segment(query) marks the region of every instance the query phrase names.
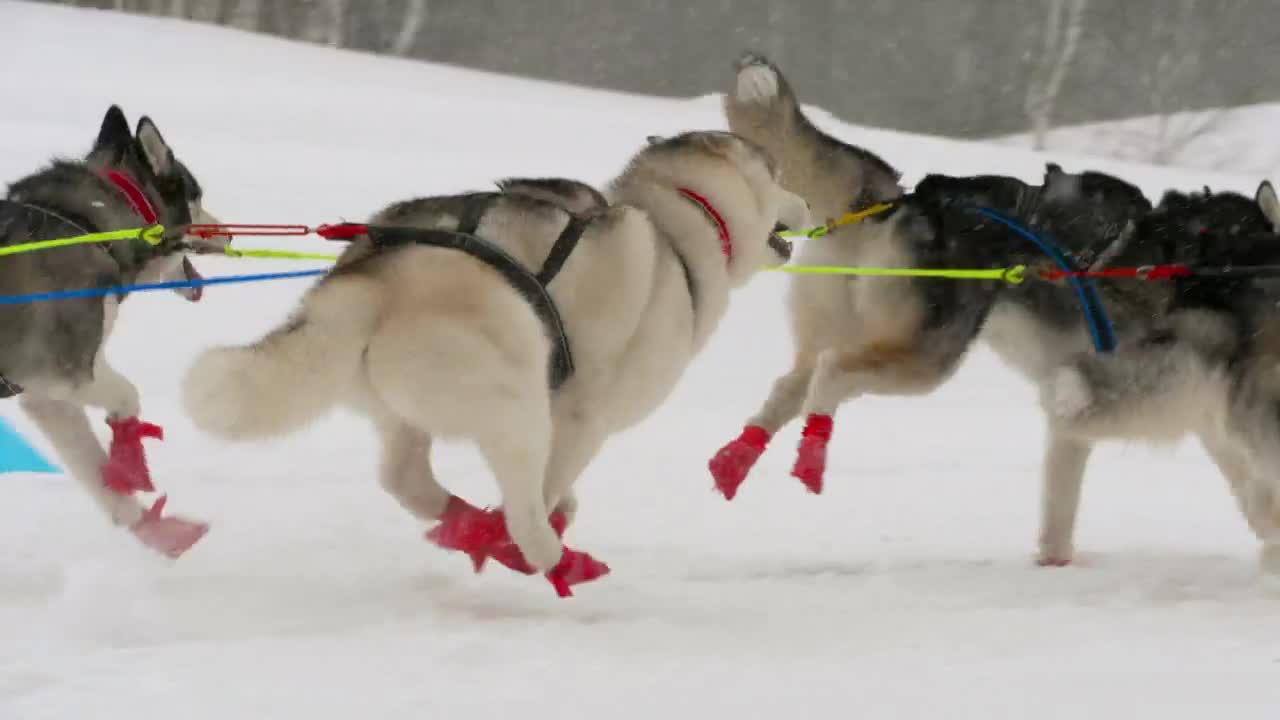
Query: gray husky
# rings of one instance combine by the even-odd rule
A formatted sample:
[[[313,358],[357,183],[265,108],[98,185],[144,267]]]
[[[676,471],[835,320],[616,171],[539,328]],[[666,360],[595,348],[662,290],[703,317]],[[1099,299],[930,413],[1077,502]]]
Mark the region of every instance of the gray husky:
[[[659,407],[726,312],[732,292],[768,264],[784,261],[789,249],[776,243],[775,227],[808,224],[805,201],[780,186],[769,153],[727,132],[694,132],[653,140],[638,152],[601,196],[558,182],[503,183],[501,192],[418,199],[395,204],[377,215],[324,279],[308,292],[296,317],[254,344],[208,350],[189,370],[183,391],[188,412],[201,430],[236,440],[291,432],[342,402],[371,418],[383,439],[382,484],[408,511],[424,521],[440,521],[427,536],[444,547],[468,552],[478,565],[489,557],[524,573],[545,572],[561,593],[608,570],[588,555],[567,549],[560,538],[576,507],[571,488],[608,438],[642,420]],[[490,466],[502,496],[502,511],[480,511],[442,488],[428,463],[431,442],[440,436],[473,439]]]
[[[1099,172],[1069,173],[1049,164],[1042,186],[1030,186],[1014,178],[926,176],[911,193],[898,186],[898,172],[873,153],[838,141],[812,126],[783,75],[766,59],[749,54],[737,62],[736,84],[723,102],[730,129],[767,147],[781,165],[781,183],[807,200],[816,216],[831,218],[875,203],[890,202],[894,209],[803,244],[797,255],[804,264],[898,267],[996,267],[1017,264],[1044,266],[1046,257],[1023,236],[973,209],[989,208],[1054,241],[1085,266],[1158,263],[1167,256],[1157,242],[1135,236],[1138,224],[1153,208],[1136,186]],[[1037,384],[1052,376],[1057,368],[1101,343],[1101,321],[1090,323],[1071,289],[1032,279],[1020,286],[927,279],[798,277],[791,283],[789,301],[796,352],[793,368],[775,382],[770,395],[738,438],[718,452],[709,465],[718,487],[730,499],[776,430],[803,413],[807,421],[793,473],[815,492],[820,490],[833,413],[842,402],[864,394],[916,395],[929,393],[949,378],[974,340],[984,338],[1003,360]],[[1046,451],[1039,563],[1065,565],[1072,558],[1071,535],[1081,480],[1092,442],[1050,421]],[[1109,344],[1124,346],[1147,337],[1175,293],[1168,284],[1117,281],[1097,284],[1113,324]]]
[[[155,246],[141,239],[72,246],[0,257],[0,294],[8,296],[167,281],[200,280],[185,251],[195,243],[200,251],[220,250],[221,242],[188,241],[181,228],[193,221],[213,221],[202,209],[202,189],[190,172],[176,157],[150,118],[141,117],[134,132],[120,108],[113,106],[105,113],[96,142],[83,160],[60,160],[10,185],[6,199],[0,201],[0,244],[10,245],[162,223],[166,232]],[[108,295],[0,305],[0,377],[5,396],[18,395],[21,407],[53,445],[58,458],[115,524],[127,527],[144,545],[174,558],[189,548],[206,532],[206,525],[163,515],[164,496],[147,509],[133,493],[153,490],[141,440],[160,437],[160,428],[140,420],[140,399],[136,387],[105,360],[103,348],[127,291]],[[89,423],[85,407],[104,409],[113,437],[109,453],[102,448]],[[200,285],[175,291],[193,303],[201,298]]]
[[[1114,439],[1166,444],[1194,434],[1224,475],[1246,521],[1262,543],[1261,565],[1269,581],[1280,580],[1280,310],[1280,290],[1274,280],[1248,277],[1241,266],[1275,266],[1280,260],[1280,204],[1270,183],[1263,182],[1253,200],[1233,193],[1169,194],[1137,230],[1141,238],[1168,248],[1176,261],[1195,265],[1220,276],[1174,278],[1174,296],[1168,311],[1147,336],[1108,355],[1081,355],[1054,371],[1041,387],[1041,399],[1056,436],[1069,437],[1083,443]],[[1059,543],[1069,545],[1078,486],[1057,501]]]

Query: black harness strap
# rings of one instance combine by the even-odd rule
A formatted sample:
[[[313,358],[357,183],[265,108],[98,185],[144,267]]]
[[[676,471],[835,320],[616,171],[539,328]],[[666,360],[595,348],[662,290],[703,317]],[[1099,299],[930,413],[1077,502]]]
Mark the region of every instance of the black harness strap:
[[[545,325],[549,336],[554,344],[549,371],[549,384],[552,390],[558,389],[574,372],[572,353],[558,308],[548,292],[546,285],[558,272],[580,237],[587,220],[571,234],[569,230],[575,227],[576,218],[566,228],[558,239],[541,271],[535,276],[505,251],[496,245],[469,234],[449,230],[378,226],[367,226],[368,235],[377,247],[388,248],[414,244],[458,250],[478,259],[496,270],[530,303]]]
[[[469,196],[465,199],[462,211],[458,219],[457,232],[468,235],[475,235],[484,214],[500,195],[496,193],[479,193]]]
[[[570,220],[557,238],[536,278],[544,286],[548,285],[558,275],[564,264],[574,251],[583,233],[592,220],[592,216],[571,216]]]
[[[0,212],[0,215],[7,215],[8,219],[0,227],[0,237],[6,236],[15,218],[21,218],[24,231],[29,235],[49,235],[44,228],[46,219],[52,218],[60,227],[69,227],[74,232],[85,234],[96,231],[96,227],[85,217],[62,210],[56,210],[39,204],[0,199],[0,210],[7,206],[13,209],[8,213]],[[0,399],[6,399],[22,394],[25,389],[0,373]],[[108,243],[97,243],[98,247],[109,255],[111,251]],[[64,231],[60,230],[52,234],[52,238]]]

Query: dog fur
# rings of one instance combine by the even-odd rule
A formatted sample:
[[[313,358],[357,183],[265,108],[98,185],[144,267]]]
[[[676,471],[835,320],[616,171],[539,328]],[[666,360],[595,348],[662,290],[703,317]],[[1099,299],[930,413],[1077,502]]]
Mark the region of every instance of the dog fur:
[[[198,358],[185,379],[185,404],[198,428],[237,441],[294,431],[341,401],[370,417],[383,438],[382,486],[422,520],[439,519],[451,497],[430,471],[429,448],[434,438],[448,437],[473,439],[488,462],[499,487],[509,532],[529,564],[545,572],[561,560],[563,546],[547,519],[551,508],[574,513],[573,485],[608,437],[639,422],[660,406],[727,309],[731,290],[746,283],[762,266],[781,260],[767,243],[774,225],[803,226],[810,218],[803,200],[778,186],[768,154],[751,143],[723,132],[693,132],[654,141],[634,156],[601,197],[563,186],[548,203],[543,192],[507,191],[485,211],[475,235],[498,245],[528,267],[536,269],[570,218],[566,205],[595,212],[577,247],[550,286],[573,348],[577,372],[554,394],[547,386],[550,341],[539,316],[497,271],[462,252],[423,246],[374,251],[366,238],[354,243],[336,269],[308,292],[295,319],[250,346],[212,349]],[[401,202],[378,214],[373,222],[425,228],[456,227],[462,196]],[[731,259],[723,256],[716,226],[702,210],[676,191],[687,186],[710,200],[726,221],[733,242]]]
[[[1147,336],[1108,355],[1080,355],[1054,371],[1041,388],[1041,400],[1056,435],[1087,443],[1116,439],[1157,444],[1173,443],[1189,435],[1196,436],[1226,479],[1246,521],[1262,543],[1261,564],[1268,577],[1280,579],[1280,374],[1280,314],[1276,309],[1280,291],[1273,280],[1240,277],[1221,279],[1178,279],[1168,314]],[[1138,231],[1182,262],[1208,267],[1270,265],[1280,261],[1280,203],[1270,182],[1263,182],[1253,200],[1234,193],[1169,194]],[[1059,519],[1058,526],[1069,533],[1079,486],[1063,488],[1045,501]],[[1069,545],[1070,534],[1053,539]]]
[[[152,203],[167,230],[164,242],[154,248],[141,240],[112,242],[109,246],[79,245],[14,255],[0,263],[0,285],[5,295],[12,295],[198,278],[184,250],[194,244],[177,229],[195,220],[213,221],[202,207],[203,191],[190,171],[176,157],[150,117],[142,117],[132,132],[121,108],[113,106],[106,112],[93,147],[82,160],[60,160],[10,185],[0,224],[0,243],[7,245],[138,226],[140,221],[126,197],[98,173],[111,169],[129,174]],[[20,405],[54,447],[57,458],[114,523],[138,530],[145,509],[135,497],[110,490],[102,483],[107,454],[92,432],[85,408],[103,409],[109,419],[137,418],[142,408],[135,385],[107,362],[103,350],[126,294],[45,302],[0,305],[0,371],[8,382],[21,388]],[[185,288],[176,292],[190,300],[200,299],[199,289]],[[220,244],[194,240],[201,250],[220,250]],[[147,527],[153,531],[165,524],[158,519]],[[179,519],[165,519],[173,528]]]
[[[803,264],[905,267],[994,267],[1023,263],[1035,268],[1044,265],[1043,255],[1002,227],[994,227],[967,208],[990,207],[1054,240],[1079,259],[1104,265],[1137,265],[1176,261],[1186,253],[1165,247],[1150,231],[1136,229],[1153,209],[1138,187],[1098,172],[1068,173],[1051,163],[1040,186],[1030,186],[1014,178],[926,176],[910,194],[897,185],[898,173],[879,156],[828,137],[809,122],[784,77],[769,60],[749,53],[736,63],[736,83],[723,102],[730,129],[763,145],[778,159],[783,185],[806,198],[818,217],[831,217],[878,202],[894,202],[895,209],[804,244],[796,254]],[[1058,367],[1092,352],[1089,333],[1073,292],[1062,286],[1032,280],[1014,288],[945,280],[800,277],[789,288],[791,328],[796,348],[792,369],[776,380],[768,398],[746,424],[762,429],[766,439],[798,415],[830,417],[844,401],[865,394],[907,395],[928,393],[948,379],[975,338],[983,338],[1006,363],[1037,384],[1050,381]],[[1039,562],[1048,565],[1068,564],[1073,554],[1072,536],[1082,477],[1094,441],[1050,418],[1044,460]],[[1188,291],[1165,284],[1118,280],[1097,282],[1122,347],[1143,342],[1174,305],[1174,294]],[[733,447],[732,443],[713,459],[712,471]],[[801,461],[792,474],[804,475]]]

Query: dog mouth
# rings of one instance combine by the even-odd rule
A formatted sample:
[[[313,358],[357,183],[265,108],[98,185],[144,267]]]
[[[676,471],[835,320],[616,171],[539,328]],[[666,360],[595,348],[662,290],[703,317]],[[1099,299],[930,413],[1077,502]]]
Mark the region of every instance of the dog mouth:
[[[768,245],[784,262],[790,260],[793,252],[793,244],[784,238],[779,234],[788,230],[786,226],[778,223],[770,233],[768,239]]]
[[[182,260],[182,269],[184,278],[189,282],[198,283],[203,282],[203,277],[188,257],[184,256]],[[178,288],[177,292],[190,302],[199,302],[203,296],[204,287],[200,283],[189,287]]]

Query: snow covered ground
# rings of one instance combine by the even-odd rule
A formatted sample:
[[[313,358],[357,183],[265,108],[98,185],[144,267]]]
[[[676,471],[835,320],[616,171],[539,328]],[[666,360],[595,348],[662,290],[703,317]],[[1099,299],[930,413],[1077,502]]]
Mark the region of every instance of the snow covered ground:
[[[212,522],[207,538],[176,564],[151,556],[113,530],[63,476],[0,476],[0,719],[305,718],[578,718],[849,716],[877,718],[1275,718],[1280,702],[1280,600],[1257,587],[1253,543],[1216,472],[1193,444],[1167,452],[1116,446],[1097,452],[1086,486],[1075,567],[1049,570],[1033,566],[1041,428],[1031,389],[980,347],[950,385],[927,399],[867,399],[842,410],[825,495],[810,497],[788,473],[798,430],[783,432],[732,504],[715,495],[705,465],[710,454],[737,431],[789,357],[778,276],[766,276],[743,292],[715,340],[661,412],[605,449],[579,485],[582,511],[571,542],[609,562],[615,573],[559,601],[546,583],[496,569],[473,576],[466,560],[426,545],[419,526],[376,486],[373,435],[362,422],[341,413],[284,442],[228,446],[199,435],[179,412],[178,383],[186,364],[206,344],[251,339],[288,313],[306,280],[211,288],[198,307],[161,292],[130,298],[108,352],[141,387],[146,418],[166,427],[167,441],[150,446],[152,467],[174,510]],[[412,195],[485,187],[497,176],[552,173],[603,182],[649,134],[723,125],[715,97],[662,101],[335,51],[209,27],[1,0],[0,179],[15,180],[55,154],[79,154],[90,144],[107,104],[119,101],[132,118],[148,112],[204,183],[210,208],[228,221],[316,223],[363,216],[386,202]],[[815,109],[821,125],[878,151],[914,178],[927,171],[1002,172],[1037,180],[1046,158],[1019,150],[850,127]],[[1122,173],[1155,195],[1167,186],[1254,189],[1259,179],[1054,156],[1069,168],[1092,166]],[[481,503],[497,498],[477,455],[464,445],[439,450],[436,471],[454,489]],[[205,274],[297,268],[297,263],[221,260],[202,263]],[[28,433],[31,427],[10,401],[0,411]]]
[[[1149,162],[1162,166],[1218,171],[1280,178],[1280,135],[1275,131],[1280,119],[1280,103],[1262,103],[1237,107],[1175,113],[1165,117],[1147,116],[1053,128],[1047,135],[1045,147],[1053,151]],[[1017,147],[1031,147],[1031,136],[1026,133],[999,138],[998,142]]]

